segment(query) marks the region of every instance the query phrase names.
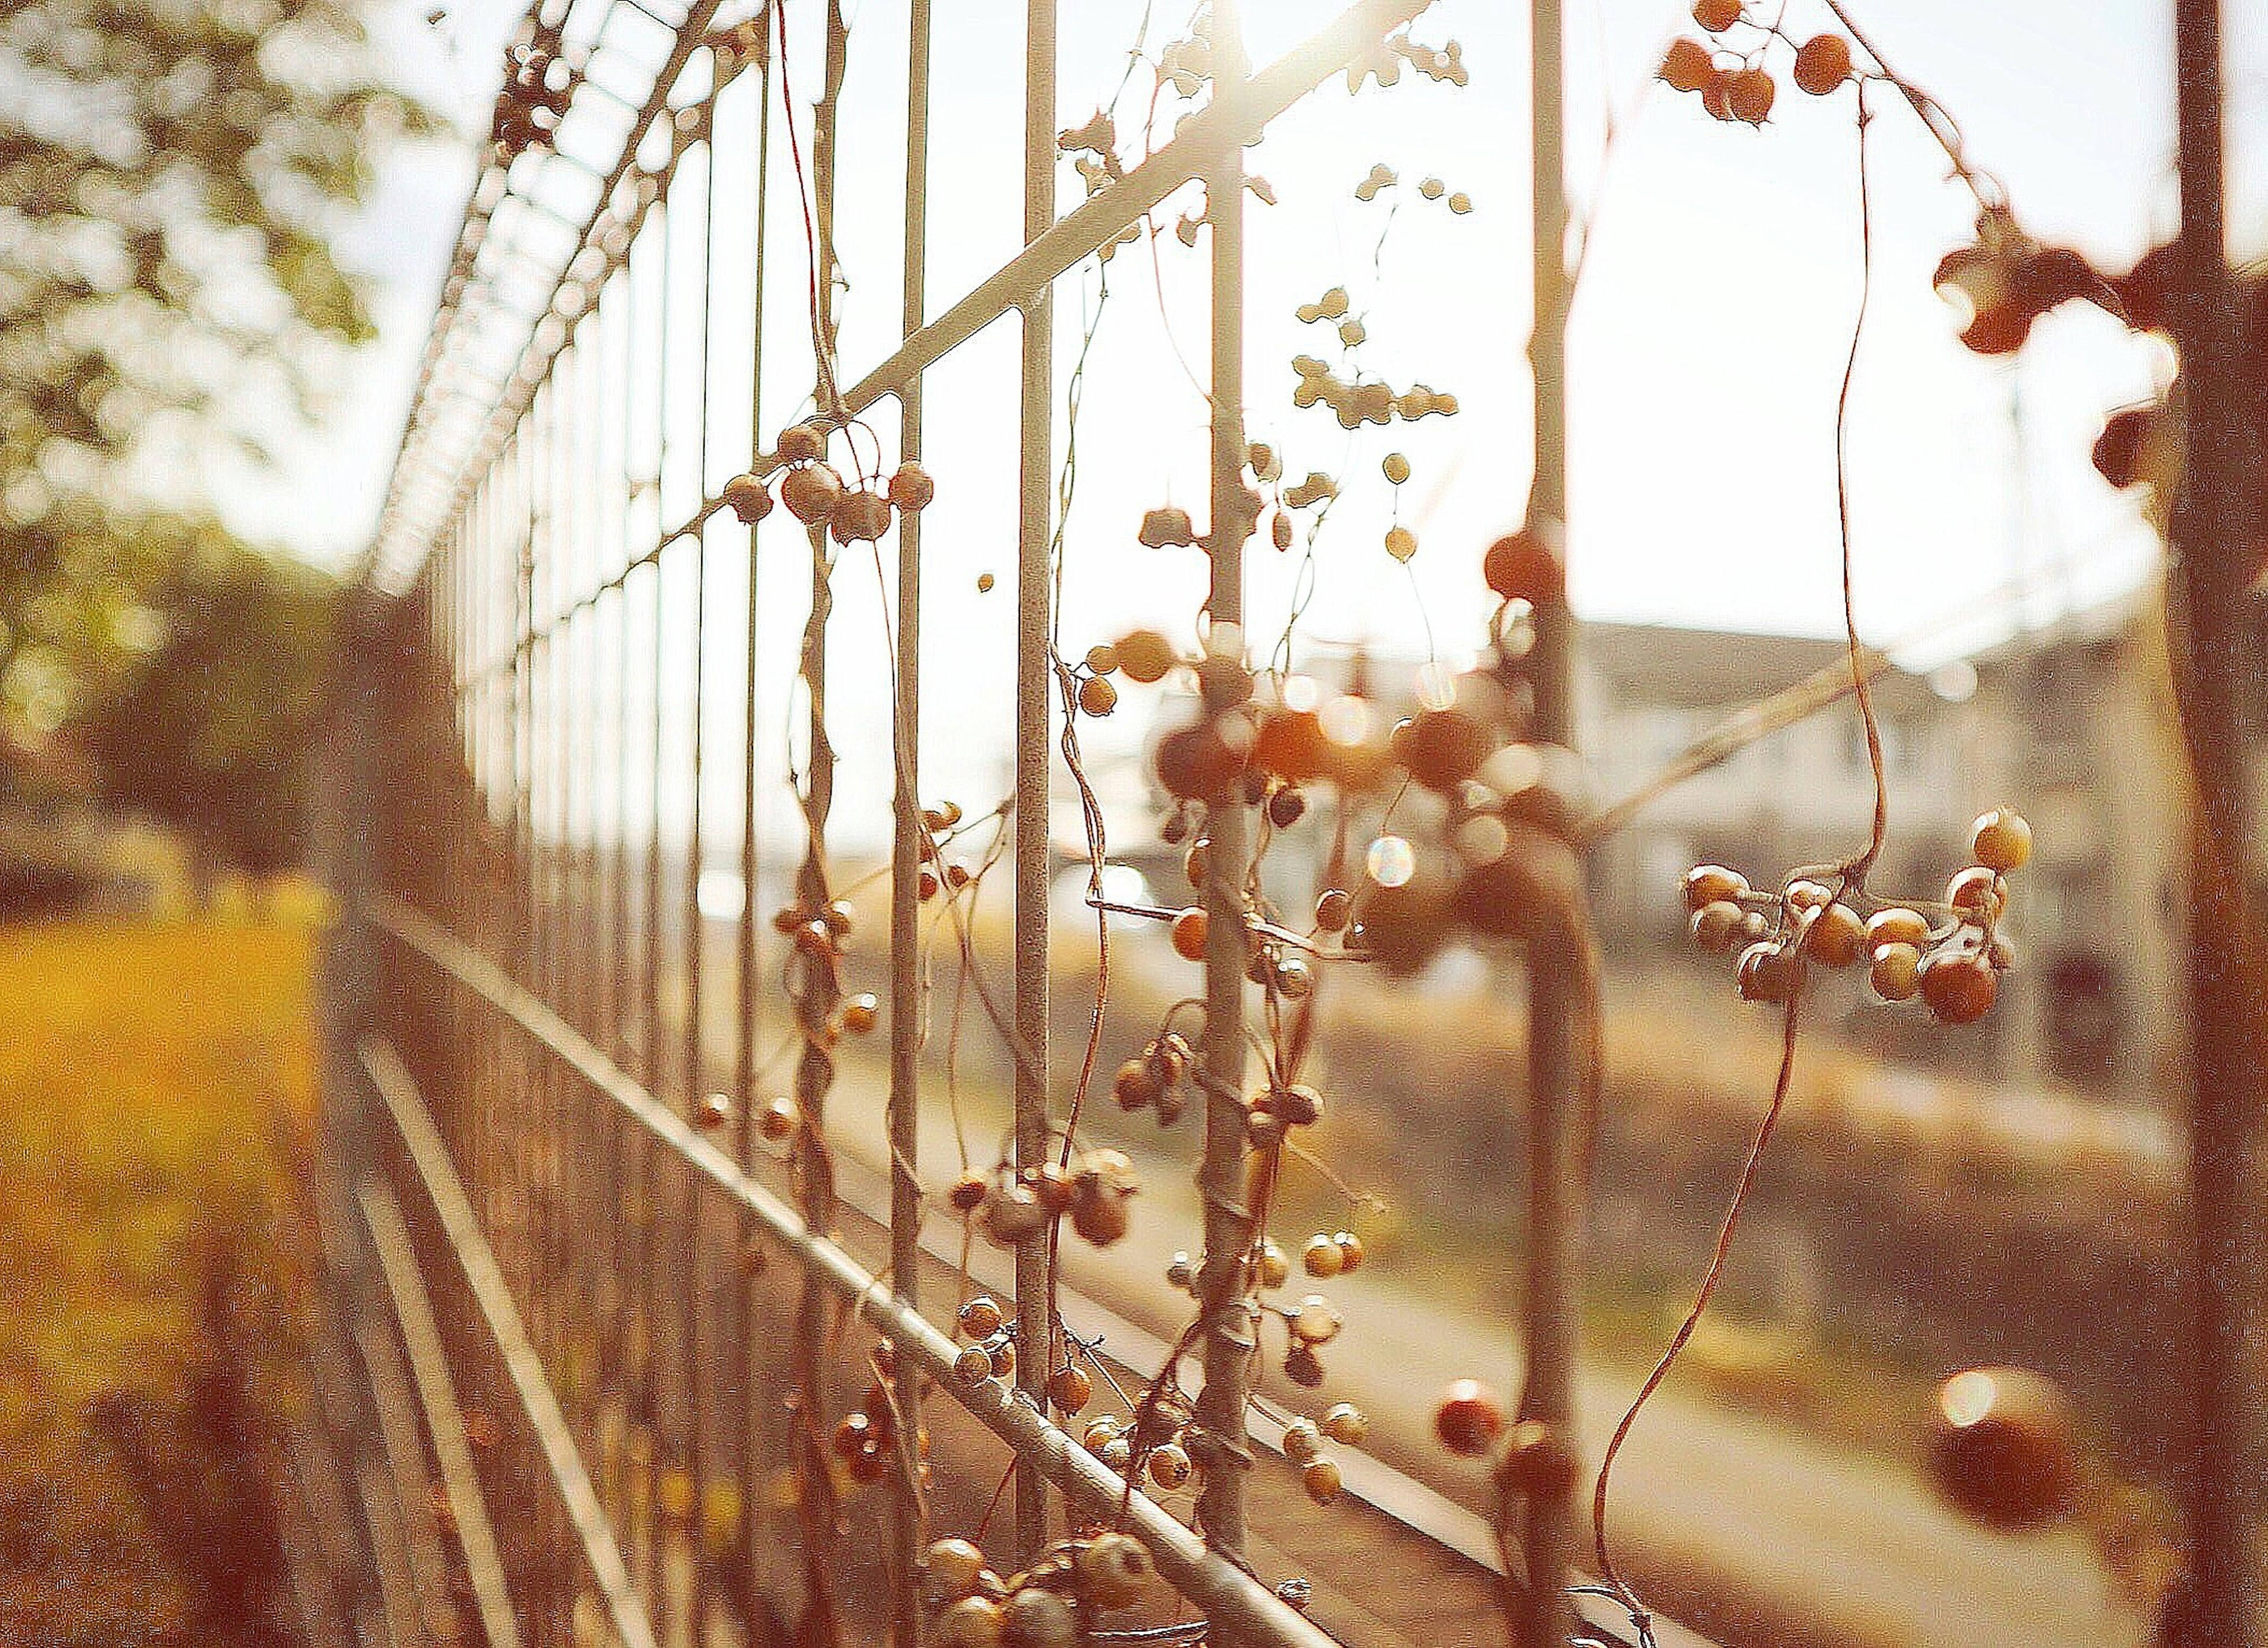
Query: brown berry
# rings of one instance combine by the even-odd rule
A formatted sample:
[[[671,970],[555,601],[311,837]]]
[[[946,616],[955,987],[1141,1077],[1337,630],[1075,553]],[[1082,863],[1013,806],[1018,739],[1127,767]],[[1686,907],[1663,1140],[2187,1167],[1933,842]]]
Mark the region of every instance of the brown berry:
[[[1988,922],[1998,918],[2005,906],[2006,888],[1998,873],[1982,863],[1957,872],[1948,882],[1945,901],[1969,919]]]
[[[1776,99],[1776,83],[1769,72],[1762,69],[1742,69],[1727,77],[1726,105],[1732,118],[1758,126],[1767,119]]]
[[[1995,1367],[1969,1370],[1948,1378],[1940,1387],[1930,1429],[1930,1465],[1939,1489],[1962,1512],[1990,1527],[2009,1532],[2037,1527],[2069,1513],[2080,1489],[2074,1423],[2068,1402],[2052,1382],[2024,1369]]]
[[[864,1411],[848,1414],[838,1424],[831,1439],[836,1453],[847,1461],[855,1460],[868,1445],[871,1427],[868,1416]]]
[[[1717,901],[1705,905],[1691,916],[1690,934],[1702,951],[1712,953],[1727,953],[1742,935],[1744,924],[1744,913],[1740,906],[1728,901]]]
[[[1175,651],[1165,637],[1154,630],[1138,629],[1123,637],[1116,644],[1118,665],[1129,679],[1139,684],[1152,684],[1163,679],[1178,660]]]
[[[1343,1270],[1349,1272],[1358,1269],[1363,1262],[1366,1251],[1364,1244],[1359,1236],[1350,1231],[1340,1231],[1333,1233],[1331,1240],[1341,1252]]]
[[[1498,1481],[1518,1496],[1528,1499],[1559,1497],[1572,1490],[1580,1475],[1580,1460],[1576,1449],[1563,1429],[1530,1418],[1513,1425],[1498,1468]]]
[[[826,437],[823,431],[815,426],[806,423],[790,426],[780,434],[775,455],[782,464],[800,464],[816,461],[823,456],[826,445]]]
[[[758,1112],[756,1119],[757,1130],[762,1138],[770,1143],[784,1142],[795,1130],[799,1122],[799,1110],[793,1100],[778,1094],[767,1100]]]
[[[1920,989],[1918,972],[1923,953],[1913,944],[1894,941],[1876,948],[1869,969],[1869,983],[1874,993],[1885,1002],[1901,1002],[1911,999]]]
[[[1318,896],[1315,911],[1315,927],[1322,932],[1339,932],[1344,931],[1351,916],[1352,896],[1344,889],[1328,889]]]
[[[1751,945],[1741,955],[1735,978],[1741,997],[1748,1001],[1779,1003],[1787,1001],[1794,990],[1800,963],[1793,953],[1775,940],[1764,940]]]
[[[1487,1453],[1505,1428],[1503,1406],[1496,1394],[1476,1380],[1461,1379],[1451,1385],[1438,1405],[1435,1416],[1435,1430],[1440,1440],[1451,1452],[1465,1458],[1478,1457]]]
[[[1320,1359],[1312,1346],[1300,1343],[1292,1346],[1287,1353],[1284,1365],[1284,1371],[1287,1378],[1300,1387],[1311,1389],[1320,1387],[1325,1377],[1325,1371]]]
[[[1209,919],[1206,910],[1198,907],[1189,907],[1181,911],[1171,923],[1172,942],[1176,952],[1185,959],[1193,961],[1202,961],[1205,959],[1209,938]]]
[[[733,1108],[729,1097],[720,1093],[713,1093],[704,1096],[695,1107],[692,1119],[696,1127],[704,1130],[712,1130],[722,1126],[731,1118]]]
[[[1931,938],[1930,923],[1919,912],[1908,908],[1894,906],[1881,909],[1868,920],[1867,926],[1867,946],[1874,951],[1889,945],[1899,944],[1918,947],[1926,945]]]
[[[1302,1256],[1304,1268],[1309,1276],[1326,1280],[1339,1274],[1344,1267],[1344,1258],[1338,1246],[1329,1235],[1317,1234],[1306,1244]]]
[[[892,511],[887,497],[880,492],[865,489],[843,492],[830,507],[828,516],[829,533],[838,543],[871,542],[887,533]]]
[[[1533,531],[1524,530],[1497,539],[1485,552],[1483,566],[1484,578],[1490,589],[1504,600],[1520,600],[1539,608],[1562,602],[1565,591],[1564,566],[1543,537]]]
[[[1683,891],[1687,909],[1696,912],[1712,903],[1735,901],[1749,893],[1749,883],[1737,872],[1720,865],[1707,864],[1694,867],[1684,878]]]
[[[932,503],[935,494],[935,482],[924,470],[916,464],[903,464],[892,476],[887,485],[887,497],[891,504],[900,511],[908,513],[917,512]]]
[[[841,1010],[842,1028],[849,1034],[863,1035],[871,1033],[879,1021],[880,1004],[878,997],[871,993],[861,993],[843,1002]]]
[[[1289,515],[1278,510],[1270,521],[1270,538],[1274,548],[1280,552],[1289,551],[1294,541],[1294,526]]]
[[[1839,35],[1823,33],[1810,39],[1798,49],[1792,77],[1798,88],[1811,96],[1827,96],[1852,75],[1852,61],[1849,43]]]
[[[2029,824],[2011,808],[1999,808],[1979,816],[1973,827],[1973,850],[1977,864],[2003,874],[2021,868],[2030,860],[2032,839]]]
[[[841,482],[832,469],[821,464],[814,463],[791,470],[781,484],[780,500],[796,518],[808,526],[826,522],[842,493]]]
[[[955,1182],[948,1195],[948,1204],[955,1210],[965,1215],[972,1213],[980,1206],[988,1192],[988,1182],[981,1173],[971,1171],[963,1173]]]
[[[961,1539],[946,1539],[932,1543],[924,1558],[925,1585],[932,1596],[939,1600],[957,1599],[973,1593],[986,1566],[983,1552],[971,1541]]]
[[[1288,1257],[1278,1244],[1270,1240],[1263,1242],[1257,1262],[1260,1286],[1270,1289],[1282,1286],[1288,1278],[1290,1267]]]
[[[1105,1610],[1125,1608],[1138,1600],[1155,1571],[1147,1549],[1130,1535],[1115,1531],[1100,1534],[1074,1558],[1076,1573],[1082,1593],[1092,1606]]]
[[[1079,708],[1090,717],[1101,717],[1109,715],[1116,708],[1118,699],[1117,688],[1104,675],[1091,675],[1081,681],[1077,695]]]
[[[1318,1505],[1329,1505],[1339,1497],[1343,1490],[1343,1479],[1340,1468],[1329,1458],[1318,1458],[1309,1461],[1302,1470],[1302,1484],[1309,1497]]]
[[[1921,997],[1934,1017],[1941,1023],[1963,1026],[1984,1017],[1997,999],[1998,978],[1986,956],[1972,952],[1939,952],[1922,960],[1918,971]]]
[[[1712,61],[1709,48],[1702,43],[1689,37],[1681,37],[1672,42],[1667,50],[1658,73],[1660,77],[1675,90],[1684,92],[1697,92],[1707,84],[1712,71]]]
[[[1293,1419],[1285,1428],[1280,1443],[1285,1456],[1293,1463],[1303,1463],[1318,1456],[1321,1453],[1322,1438],[1320,1428],[1313,1419],[1300,1417]]]
[[[1114,1098],[1122,1108],[1130,1111],[1144,1107],[1156,1101],[1160,1088],[1145,1061],[1138,1058],[1126,1060],[1119,1068],[1113,1083]]]
[[[1066,1414],[1076,1414],[1083,1410],[1093,1398],[1092,1380],[1087,1374],[1077,1367],[1067,1365],[1057,1370],[1049,1380],[1048,1388],[1049,1397],[1055,1406]]]
[[[1191,1474],[1191,1461],[1186,1451],[1179,1444],[1168,1442],[1152,1450],[1148,1456],[1147,1470],[1152,1482],[1161,1489],[1171,1490],[1180,1489],[1187,1483]]]
[[[990,571],[981,572],[976,581],[976,589],[980,594],[988,593],[997,585],[994,574]]]
[[[1308,1294],[1292,1313],[1290,1322],[1291,1332],[1301,1342],[1313,1346],[1328,1343],[1342,1331],[1343,1320],[1338,1310],[1320,1294]]]
[[[722,499],[741,523],[752,526],[762,520],[773,507],[773,499],[762,481],[754,475],[744,473],[729,480],[723,489]]]
[[[1321,1423],[1321,1430],[1326,1437],[1344,1446],[1359,1446],[1367,1437],[1368,1421],[1359,1409],[1350,1403],[1339,1402],[1327,1410]]]
[[[1455,709],[1425,710],[1397,729],[1392,744],[1396,756],[1421,785],[1446,796],[1475,775],[1493,750],[1487,731],[1475,717]]]
[[[1833,902],[1821,909],[1813,919],[1804,939],[1807,955],[1828,967],[1839,969],[1858,960],[1865,946],[1866,925],[1857,912],[1846,904]]]
[[[1156,548],[1191,546],[1197,541],[1188,511],[1176,507],[1160,507],[1146,511],[1138,533],[1138,541],[1145,547]]]
[[[1690,11],[1695,22],[1703,29],[1712,33],[1723,32],[1740,20],[1742,13],[1742,0],[1696,0]]]

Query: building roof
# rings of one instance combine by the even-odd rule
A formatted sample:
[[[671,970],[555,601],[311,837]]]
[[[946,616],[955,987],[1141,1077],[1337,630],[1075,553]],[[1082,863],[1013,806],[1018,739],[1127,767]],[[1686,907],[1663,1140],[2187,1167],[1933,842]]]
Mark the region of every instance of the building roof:
[[[1599,678],[1619,698],[1690,709],[1724,709],[1752,703],[1821,670],[1846,664],[1847,646],[1842,639],[1587,621],[1578,628],[1578,655],[1582,666]],[[1883,688],[1895,700],[1928,690],[1919,678],[1894,666]]]

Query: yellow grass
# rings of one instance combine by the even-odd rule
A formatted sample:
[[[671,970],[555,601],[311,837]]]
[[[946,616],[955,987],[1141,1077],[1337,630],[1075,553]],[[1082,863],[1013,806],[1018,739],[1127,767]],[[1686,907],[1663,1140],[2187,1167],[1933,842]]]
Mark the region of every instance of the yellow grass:
[[[284,1166],[312,1125],[316,1097],[311,933],[305,926],[80,924],[0,929],[0,1640],[52,1643],[159,1640],[188,1604],[151,1534],[135,1491],[86,1423],[90,1402],[115,1392],[171,1408],[190,1359],[199,1354],[197,1254],[225,1251],[236,1274],[268,1299],[292,1293],[276,1227],[290,1185]]]

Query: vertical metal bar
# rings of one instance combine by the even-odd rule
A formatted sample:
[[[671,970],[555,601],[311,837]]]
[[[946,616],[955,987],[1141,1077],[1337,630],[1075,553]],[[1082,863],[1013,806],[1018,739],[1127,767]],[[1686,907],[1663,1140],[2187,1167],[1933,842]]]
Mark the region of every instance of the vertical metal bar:
[[[1204,1143],[1197,1179],[1204,1210],[1204,1257],[1198,1281],[1204,1383],[1194,1415],[1209,1439],[1197,1516],[1208,1542],[1234,1557],[1244,1542],[1245,1419],[1257,1344],[1257,1321],[1248,1305],[1253,1223],[1244,1192],[1245,1118],[1241,1102],[1246,1058],[1244,992],[1248,956],[1244,916],[1249,850],[1247,810],[1234,777],[1206,797],[1210,866],[1203,893],[1207,913]],[[1241,149],[1230,143],[1204,174],[1211,246],[1211,429],[1209,648],[1241,658],[1243,549],[1255,519],[1241,477],[1247,452],[1243,420],[1244,173]],[[1210,22],[1215,99],[1240,99],[1248,69],[1237,0],[1215,0]],[[1208,684],[1206,711],[1219,714],[1233,707]]]
[[[909,1307],[917,1306],[922,1194],[917,1173],[921,830],[918,756],[920,678],[920,515],[905,511],[898,517],[895,712],[894,730],[895,795],[891,917],[891,1054],[887,1124],[893,1164],[890,1214],[891,1274],[895,1292]],[[931,0],[912,0],[909,26],[902,333],[909,337],[925,322]],[[900,1476],[892,1510],[893,1585],[892,1640],[895,1648],[918,1648],[922,1620],[916,1569],[921,1522],[917,1461],[913,1474]],[[923,444],[924,389],[917,376],[901,395],[900,458],[902,464],[918,461]],[[895,1380],[895,1397],[904,1437],[920,1436],[919,1378]]]
[[[1037,1169],[1049,1159],[1048,1093],[1049,992],[1048,874],[1049,824],[1050,548],[1053,308],[1051,286],[1042,285],[1022,305],[1016,670],[1014,876],[1014,1029],[1024,1055],[1015,1062],[1014,1142],[1017,1167]],[[1057,16],[1055,0],[1027,0],[1024,238],[1027,245],[1051,226],[1055,217]],[[1015,1382],[1042,1407],[1054,1348],[1048,1305],[1048,1238],[1040,1231],[1018,1242],[1015,1264],[1019,1335]],[[1046,1480],[1035,1460],[1024,1460],[1016,1468],[1018,1550],[1027,1557],[1047,1542]]]
[[[822,1506],[812,1501],[827,1468],[822,1436],[828,1302],[819,1278],[806,1269],[799,1302],[796,1373],[796,1441],[806,1579],[806,1612],[801,1632],[804,1640],[826,1645],[835,1641],[833,1536]],[[822,917],[832,900],[826,860],[826,831],[833,798],[835,757],[826,722],[827,639],[832,605],[830,567],[822,523],[810,527],[811,587],[800,666],[808,706],[806,796],[806,847],[799,877],[799,899],[808,919]],[[834,1185],[824,1134],[826,1105],[835,1073],[829,1046],[840,986],[830,957],[803,959],[794,994],[803,1044],[796,1077],[799,1118],[793,1147],[804,1216],[813,1229],[830,1228],[835,1217]],[[813,113],[814,268],[816,345],[824,353],[814,364],[826,412],[832,416],[835,266],[833,254],[837,107],[844,61],[845,31],[839,4],[829,0],[826,21],[824,80]]]
[[[1530,945],[1528,964],[1529,1179],[1525,1313],[1526,1365],[1519,1415],[1564,1431],[1572,1425],[1577,1283],[1581,1196],[1576,1183],[1577,1035],[1581,960],[1565,932]],[[1565,506],[1565,349],[1568,286],[1565,255],[1567,218],[1563,149],[1563,55],[1560,0],[1531,0],[1533,320],[1530,350],[1535,386],[1535,460],[1528,522],[1549,541],[1559,542]],[[1520,1648],[1560,1648],[1574,1623],[1565,1586],[1574,1540],[1574,1484],[1529,1496],[1523,1521],[1524,1578],[1513,1604]],[[1536,740],[1572,747],[1575,737],[1572,697],[1572,620],[1563,602],[1536,614],[1537,640],[1528,666],[1535,695]]]
[[[704,932],[698,893],[703,869],[708,533],[705,528],[686,546],[693,560],[690,803],[684,890],[686,1022],[684,1026],[685,1090],[688,1110],[700,1103],[706,1083],[703,1052],[703,997]],[[692,1512],[688,1520],[690,1641],[697,1648],[708,1641],[710,1586],[704,1528],[707,1482],[703,1406],[706,1382],[701,1379],[701,1283],[705,1271],[704,1201],[694,1174],[682,1172],[685,1262],[677,1267],[681,1335],[681,1388],[685,1405]],[[711,276],[714,263],[716,181],[711,138],[712,103],[701,105],[703,174],[699,298],[693,330],[698,353],[697,379],[689,438],[696,496],[706,497]]]
[[[749,531],[743,697],[742,829],[740,865],[743,893],[738,931],[735,1090],[740,1099],[736,1154],[745,1166],[756,1159],[756,1048],[760,1027],[758,741],[759,555],[761,526]],[[752,1347],[757,1318],[755,1262],[762,1254],[747,1219],[738,1220],[739,1263],[731,1355],[739,1423],[735,1470],[740,1490],[733,1592],[752,1610],[758,1578],[754,1484],[759,1480],[762,1426],[757,1405]],[[748,386],[751,468],[762,456],[763,334],[770,129],[771,69],[769,50],[760,64],[752,283],[754,290]]]
[[[2226,249],[2221,20],[2220,0],[2176,0],[2182,305],[2178,331],[2187,399],[2183,486],[2172,520],[2174,556],[2169,585],[2175,678],[2193,779],[2188,970],[2191,1105],[2189,1209],[2193,1225],[2191,1394],[2185,1465],[2190,1569],[2168,1641],[2236,1648],[2258,1641],[2264,1598],[2253,1527],[2261,1404],[2251,1370],[2263,1070],[2258,1043],[2262,1008],[2254,883],[2257,862],[2245,789],[2254,771],[2246,698],[2258,699],[2255,635],[2260,607],[2250,586],[2255,556],[2246,488],[2251,454],[2236,302]]]

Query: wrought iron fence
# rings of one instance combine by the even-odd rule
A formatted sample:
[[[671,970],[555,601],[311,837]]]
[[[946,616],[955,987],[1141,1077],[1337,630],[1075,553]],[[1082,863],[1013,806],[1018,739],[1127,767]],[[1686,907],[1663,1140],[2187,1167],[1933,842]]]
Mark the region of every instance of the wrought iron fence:
[[[887,1001],[844,1001],[837,963],[846,909],[828,855],[837,758],[828,716],[838,567],[825,523],[771,512],[793,425],[882,449],[865,421],[894,414],[899,466],[923,456],[925,374],[1003,317],[1017,320],[1014,787],[998,813],[1014,885],[1013,999],[999,1013],[1013,1066],[1013,1168],[1053,1163],[1049,982],[1051,541],[1057,530],[1052,286],[1194,180],[1204,186],[1210,269],[1211,622],[1239,622],[1248,509],[1242,373],[1244,145],[1328,77],[1373,62],[1425,0],[1358,0],[1271,63],[1245,64],[1234,0],[1210,5],[1208,96],[1163,143],[1059,217],[1055,0],[1029,0],[1024,24],[1022,246],[941,309],[929,300],[932,10],[912,0],[902,37],[855,42],[902,73],[903,179],[838,177],[853,40],[836,0],[731,14],[713,1],[541,0],[515,37],[487,165],[473,190],[366,578],[358,703],[342,796],[364,823],[341,964],[342,1021],[368,1105],[340,1123],[367,1294],[391,1315],[432,1445],[466,1579],[454,1596],[495,1641],[760,1642],[924,1633],[919,1553],[931,1497],[982,1511],[954,1409],[1012,1452],[1016,1556],[1029,1561],[1069,1526],[1130,1530],[1193,1613],[1091,1639],[1326,1644],[1325,1608],[1257,1578],[1246,1517],[1252,1326],[1237,1265],[1200,1266],[1192,1350],[1204,1366],[1189,1434],[1212,1442],[1189,1526],[1049,1417],[1057,1284],[1044,1233],[1013,1243],[1013,1377],[990,1377],[924,1307],[925,1186],[917,1144],[923,900],[954,822],[922,804],[923,514],[903,497],[888,542],[890,840]],[[1245,807],[1211,817],[1204,1004],[1204,1251],[1247,1253]],[[1572,1004],[1543,1000],[1534,1048],[1540,1227],[1531,1247],[1531,1416],[1565,1417],[1573,1210],[1567,1200]],[[865,1233],[825,1144],[837,1036],[877,1008],[888,1026],[888,1178]],[[903,224],[902,327],[862,377],[838,381],[837,204]],[[1528,1641],[1566,1640],[1558,1581],[1572,1527],[1564,1494],[1530,1514],[1527,1557],[1543,1583],[1510,1591]],[[1505,1566],[1492,1532],[1377,1469],[1369,1497],[1487,1566]],[[824,1416],[872,1377],[856,1468],[883,1478],[879,1494],[841,1505]],[[792,771],[763,773],[765,672],[799,683]],[[783,566],[808,590],[794,655],[770,657],[760,611]],[[780,778],[796,802],[800,862],[779,864],[759,822]],[[792,1105],[757,1104],[776,1040],[795,1057]],[[1543,737],[1565,738],[1564,680],[1539,668]],[[806,290],[810,335],[770,316],[780,282]],[[1555,186],[1537,191],[1539,232],[1565,228]],[[1556,72],[1556,40],[1538,38],[1537,86]],[[1545,303],[1537,349],[1557,349],[1557,308]],[[765,920],[774,888],[794,919]]]

